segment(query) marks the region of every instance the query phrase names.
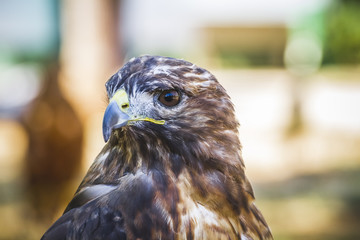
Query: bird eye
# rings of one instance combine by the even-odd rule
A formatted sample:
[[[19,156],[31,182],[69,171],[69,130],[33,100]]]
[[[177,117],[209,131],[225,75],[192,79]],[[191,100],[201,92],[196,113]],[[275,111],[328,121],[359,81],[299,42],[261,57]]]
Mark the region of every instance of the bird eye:
[[[170,107],[177,105],[180,101],[180,93],[175,90],[167,90],[160,93],[158,100],[164,105]]]

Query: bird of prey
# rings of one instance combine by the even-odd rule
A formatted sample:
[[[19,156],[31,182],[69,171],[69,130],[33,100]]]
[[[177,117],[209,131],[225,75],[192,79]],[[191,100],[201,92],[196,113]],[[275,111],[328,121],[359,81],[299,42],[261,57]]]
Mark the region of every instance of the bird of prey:
[[[106,86],[109,102],[104,114],[103,125],[103,134],[106,144],[91,166],[64,213],[50,228],[41,239],[209,239],[272,239],[272,235],[266,222],[254,203],[254,194],[250,183],[245,175],[238,132],[238,122],[235,118],[233,105],[225,90],[211,73],[189,62],[172,58],[156,56],[143,56],[132,59],[107,81]]]

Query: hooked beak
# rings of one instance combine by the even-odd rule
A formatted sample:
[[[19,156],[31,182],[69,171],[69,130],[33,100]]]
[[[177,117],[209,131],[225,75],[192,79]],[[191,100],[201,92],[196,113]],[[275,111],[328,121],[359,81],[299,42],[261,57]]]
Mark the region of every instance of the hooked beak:
[[[147,117],[141,116],[137,117],[133,117],[127,113],[130,107],[128,96],[124,89],[119,89],[113,96],[110,100],[109,104],[105,111],[103,121],[103,134],[104,140],[106,143],[109,139],[113,130],[120,128],[132,122],[141,121],[146,121],[161,125],[165,124],[165,120],[157,120]]]
[[[112,130],[120,128],[126,125],[131,118],[130,117],[127,113],[127,111],[129,107],[129,101],[126,93],[124,89],[119,89],[110,100],[110,102],[108,106],[105,111],[103,119],[103,136],[106,143],[110,137]]]

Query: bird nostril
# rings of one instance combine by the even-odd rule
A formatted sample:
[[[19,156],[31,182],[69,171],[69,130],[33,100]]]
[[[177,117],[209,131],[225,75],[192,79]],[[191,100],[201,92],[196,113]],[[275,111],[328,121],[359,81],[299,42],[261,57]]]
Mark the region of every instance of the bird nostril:
[[[122,109],[125,109],[129,108],[129,104],[127,103],[123,104],[121,106]]]

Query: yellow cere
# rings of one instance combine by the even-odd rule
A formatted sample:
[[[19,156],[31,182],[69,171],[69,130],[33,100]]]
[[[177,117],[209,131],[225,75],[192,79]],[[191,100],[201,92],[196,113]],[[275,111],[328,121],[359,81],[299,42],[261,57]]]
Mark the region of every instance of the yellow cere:
[[[115,101],[119,107],[121,111],[126,112],[129,106],[129,102],[127,94],[125,90],[123,89],[121,89],[117,91],[110,100],[110,102],[113,101]]]
[[[126,113],[129,107],[129,103],[128,96],[125,90],[123,89],[121,89],[117,91],[110,100],[110,102],[115,101],[119,107],[121,111],[125,112]],[[141,117],[139,118],[131,119],[130,118],[129,123],[139,121],[146,121],[161,125],[165,124],[165,120],[157,120],[147,117]]]

